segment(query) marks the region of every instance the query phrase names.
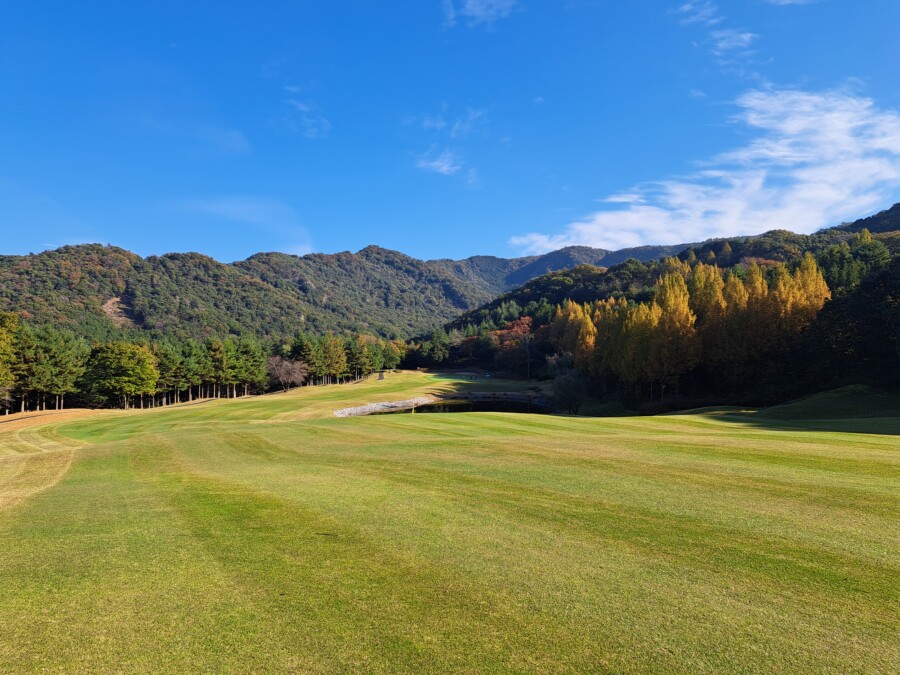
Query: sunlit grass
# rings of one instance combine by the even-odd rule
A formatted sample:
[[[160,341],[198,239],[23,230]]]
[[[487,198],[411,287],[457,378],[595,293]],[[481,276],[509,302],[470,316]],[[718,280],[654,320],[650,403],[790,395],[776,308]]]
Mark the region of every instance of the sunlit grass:
[[[486,413],[413,415],[336,419],[332,409],[473,385],[410,373],[354,385],[135,413],[101,413],[0,435],[0,670],[182,671],[189,670],[618,671],[892,671],[898,660],[898,437],[788,428],[760,417],[706,414],[644,418],[577,418]],[[71,466],[29,464],[28,478],[40,486],[4,506],[3,498],[25,479],[11,464],[26,456],[72,458]],[[896,432],[897,420],[885,420],[883,434]],[[479,383],[473,386],[507,388],[508,383]]]

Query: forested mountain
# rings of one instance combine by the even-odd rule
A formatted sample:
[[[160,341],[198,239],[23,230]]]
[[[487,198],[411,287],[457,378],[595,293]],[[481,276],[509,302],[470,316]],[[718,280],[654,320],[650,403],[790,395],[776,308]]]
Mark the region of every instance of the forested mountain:
[[[119,248],[94,244],[71,246],[29,256],[0,256],[0,310],[19,312],[26,320],[72,327],[88,337],[104,337],[132,331],[147,331],[156,336],[191,337],[250,335],[261,337],[287,337],[302,329],[315,333],[358,331],[390,337],[409,337],[446,322],[547,270],[568,268],[587,261],[597,265],[605,259],[636,255],[646,259],[669,253],[673,247],[644,247],[633,251],[615,252],[575,246],[545,255],[512,259],[478,256],[459,261],[444,260],[424,261],[372,245],[356,253],[293,255],[264,252],[230,265],[196,253],[142,257]]]
[[[849,244],[859,232],[865,229],[860,223],[871,222],[884,226],[892,212],[900,219],[900,203],[889,210],[852,224],[828,229],[809,235],[798,234],[784,230],[773,230],[760,235],[711,240],[700,244],[672,247],[680,260],[706,262],[726,269],[753,261],[763,264],[795,261],[808,251],[818,259],[829,286],[837,290],[855,285],[869,268],[877,264],[886,264],[892,252],[896,255],[900,232],[900,222],[895,223],[895,231],[884,231],[873,235],[874,242],[851,252]],[[661,256],[648,257],[642,260],[634,256],[624,261],[604,267],[584,263],[571,268],[562,268],[531,279],[474,310],[461,315],[447,326],[452,329],[489,321],[504,321],[507,317],[510,304],[523,309],[531,304],[554,306],[570,299],[580,303],[611,297],[624,297],[629,300],[644,301],[653,296],[656,281],[665,271]],[[620,251],[606,257],[607,261],[618,260]]]
[[[572,246],[543,255],[509,259],[481,255],[457,261],[444,259],[424,261],[372,245],[360,251],[300,256],[264,252],[229,265],[196,253],[143,257],[116,247],[96,245],[69,246],[29,256],[0,256],[0,309],[19,313],[26,322],[70,327],[88,338],[147,333],[152,337],[202,338],[228,335],[285,338],[301,330],[314,334],[360,332],[391,338],[416,336],[465,316],[456,323],[479,322],[505,302],[515,301],[522,306],[542,298],[551,305],[567,299],[596,299],[617,293],[639,301],[652,293],[661,257],[676,255],[728,267],[747,259],[789,261],[807,250],[817,255],[831,246],[845,242],[867,225],[893,253],[899,248],[900,204],[878,215],[812,235],[775,231],[763,235],[672,246],[648,246],[616,251]],[[842,265],[847,251],[835,250],[831,259],[821,261],[828,279],[828,268]]]
[[[687,248],[689,244],[666,246],[644,246],[613,251],[582,246],[570,246],[543,255],[509,259],[486,256],[477,256],[458,261],[440,259],[429,263],[444,270],[453,276],[467,281],[492,297],[520,286],[534,278],[554,271],[570,269],[581,265],[608,266],[634,259],[644,262],[676,254]]]
[[[854,232],[858,232],[863,229],[867,229],[873,233],[881,233],[892,232],[900,230],[900,202],[891,208],[866,218],[842,225],[838,229]]]

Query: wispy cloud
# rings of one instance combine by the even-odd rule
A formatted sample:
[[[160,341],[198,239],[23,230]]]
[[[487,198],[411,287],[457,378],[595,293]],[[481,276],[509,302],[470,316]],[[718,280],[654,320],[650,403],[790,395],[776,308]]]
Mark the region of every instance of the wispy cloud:
[[[757,135],[752,141],[701,163],[695,173],[638,186],[628,192],[605,199],[614,207],[596,212],[566,226],[560,234],[531,233],[512,238],[511,243],[526,252],[536,253],[576,244],[608,248],[696,241],[714,237],[757,233],[774,227],[808,232],[866,214],[900,197],[900,112],[879,109],[872,100],[842,91],[810,92],[795,90],[750,90],[736,101],[738,111],[731,122]]]
[[[242,133],[234,129],[203,125],[199,125],[193,131],[193,135],[213,149],[224,154],[244,154],[249,153],[251,149],[249,143]]]
[[[287,252],[302,254],[312,251],[309,235],[295,210],[289,205],[279,200],[263,197],[243,195],[225,196],[181,201],[174,204],[176,211],[256,227],[274,233],[284,242],[283,247]]]
[[[717,25],[723,21],[723,17],[720,15],[718,7],[715,3],[708,0],[692,0],[682,4],[674,10],[674,14],[679,18],[680,23],[687,25],[697,24],[709,26]]]
[[[465,19],[471,27],[480,24],[490,24],[500,19],[508,17],[518,4],[518,0],[441,0],[447,25],[454,26],[459,18]]]
[[[467,136],[483,125],[487,123],[487,111],[483,109],[478,109],[469,107],[464,114],[456,119],[450,131],[450,138],[459,138]]]
[[[750,32],[731,29],[713,30],[710,34],[712,42],[712,49],[713,53],[720,56],[736,50],[747,50],[751,45],[759,36]]]
[[[426,130],[434,130],[439,131],[445,129],[448,124],[443,114],[439,114],[435,115],[425,115],[422,119],[422,128]]]
[[[444,102],[438,112],[424,115],[411,115],[402,120],[405,127],[419,130],[419,134],[430,144],[428,150],[415,155],[415,166],[420,170],[448,176],[459,174],[465,169],[463,176],[465,185],[469,187],[480,187],[481,183],[477,168],[466,165],[462,158],[462,150],[468,146],[468,142],[474,138],[485,135],[489,119],[487,109],[470,106],[454,110]]]
[[[416,159],[416,167],[424,171],[438,173],[444,175],[453,175],[459,172],[463,168],[463,164],[456,154],[452,151],[448,149],[442,151],[438,151],[434,148]]]
[[[456,139],[463,138],[487,126],[489,119],[487,109],[468,106],[455,112],[450,111],[449,107],[445,102],[438,113],[432,113],[421,116],[409,116],[404,120],[404,124],[420,125],[423,130],[434,132],[445,132],[449,138]]]
[[[269,226],[276,225],[294,226],[299,223],[296,213],[291,207],[279,201],[266,198],[247,196],[227,196],[221,197],[183,201],[178,204],[183,210],[199,214],[221,218],[226,220],[255,225]]]
[[[244,135],[236,129],[193,120],[177,119],[164,115],[157,115],[144,110],[134,116],[134,121],[140,129],[161,137],[175,140],[187,148],[190,153],[204,155],[239,155],[251,152],[250,144]]]
[[[310,102],[296,99],[288,99],[286,103],[289,110],[283,119],[283,126],[290,132],[299,134],[308,139],[313,140],[325,139],[329,136],[332,126],[329,120],[316,105]]]
[[[694,44],[704,46],[715,58],[715,62],[726,72],[739,75],[756,77],[756,73],[745,71],[746,66],[753,62],[755,52],[749,48],[760,38],[758,34],[742,29],[738,29],[722,26],[728,20],[720,11],[718,5],[710,0],[692,0],[679,6],[672,12],[683,26],[700,26],[706,33],[706,38]]]

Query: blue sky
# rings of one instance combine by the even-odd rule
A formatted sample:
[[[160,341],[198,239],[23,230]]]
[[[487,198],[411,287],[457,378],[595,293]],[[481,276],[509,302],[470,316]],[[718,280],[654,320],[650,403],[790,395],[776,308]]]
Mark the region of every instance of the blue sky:
[[[0,11],[0,252],[20,254],[80,242],[112,243],[146,255],[193,249],[228,262],[262,251],[355,251],[371,242],[424,258],[526,254],[578,243],[610,248],[754,233],[777,227],[807,232],[880,210],[900,199],[900,3],[895,0],[627,0],[440,0],[264,2],[44,2],[7,0]]]

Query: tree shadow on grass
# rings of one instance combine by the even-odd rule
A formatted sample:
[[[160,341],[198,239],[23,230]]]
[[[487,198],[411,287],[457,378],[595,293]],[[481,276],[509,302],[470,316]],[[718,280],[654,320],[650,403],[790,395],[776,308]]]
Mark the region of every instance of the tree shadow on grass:
[[[832,432],[900,436],[900,417],[869,417],[822,419],[781,419],[765,416],[765,411],[737,411],[727,410],[717,413],[712,411],[700,413],[718,420],[746,427],[764,429],[772,431],[801,431]],[[696,410],[691,412],[682,414],[698,414]]]
[[[722,406],[673,412],[668,415],[702,415],[740,426],[777,431],[803,431],[869,434],[900,436],[900,395],[858,385],[852,385],[769,408],[758,410]],[[462,397],[486,393],[507,393],[512,396],[531,396],[549,401],[549,390],[532,380],[516,380],[487,377],[482,373],[450,372],[433,371],[429,374],[445,396],[458,395]],[[628,413],[623,408],[615,406],[600,406],[587,417],[618,417]]]

